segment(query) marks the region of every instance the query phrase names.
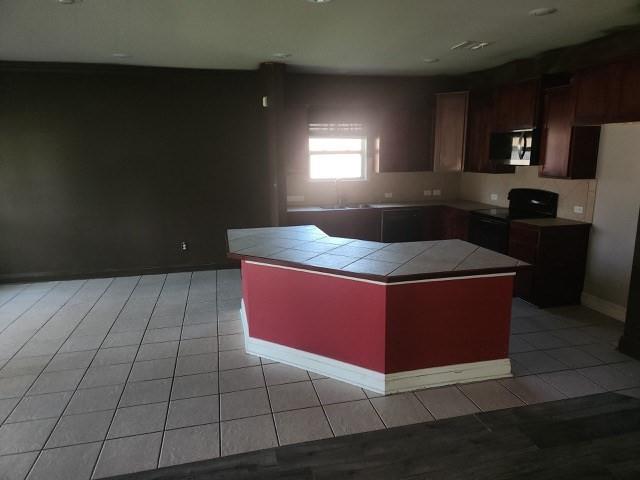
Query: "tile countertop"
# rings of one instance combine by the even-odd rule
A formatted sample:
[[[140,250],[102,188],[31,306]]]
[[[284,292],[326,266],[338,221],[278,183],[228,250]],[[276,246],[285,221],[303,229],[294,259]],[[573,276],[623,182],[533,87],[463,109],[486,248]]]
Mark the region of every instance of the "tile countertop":
[[[445,278],[485,274],[514,272],[531,266],[527,263],[461,240],[449,240],[396,243],[386,243],[330,237],[313,225],[304,226],[233,229],[227,231],[228,253],[229,258],[265,261],[269,263],[380,281],[385,283],[434,278]]]
[[[561,218],[535,218],[531,219],[524,219],[512,220],[515,222],[522,223],[539,227],[551,227],[572,226],[581,225],[590,226],[591,223]]]
[[[377,203],[364,203],[344,208],[338,208],[330,206],[288,206],[287,212],[303,212],[330,211],[339,210],[339,211],[359,209],[378,209],[401,208],[414,207],[437,206],[447,206],[469,211],[473,210],[493,208],[498,208],[498,206],[471,201],[463,200],[429,200],[431,201],[413,202]]]

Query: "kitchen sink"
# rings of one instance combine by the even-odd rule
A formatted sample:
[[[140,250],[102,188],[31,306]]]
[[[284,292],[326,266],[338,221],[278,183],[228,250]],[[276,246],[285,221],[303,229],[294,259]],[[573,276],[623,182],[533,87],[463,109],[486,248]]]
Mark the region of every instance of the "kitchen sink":
[[[320,207],[323,209],[332,210],[340,209],[341,210],[352,209],[356,209],[371,208],[371,204],[360,203],[362,204],[356,204],[338,205],[324,206]]]

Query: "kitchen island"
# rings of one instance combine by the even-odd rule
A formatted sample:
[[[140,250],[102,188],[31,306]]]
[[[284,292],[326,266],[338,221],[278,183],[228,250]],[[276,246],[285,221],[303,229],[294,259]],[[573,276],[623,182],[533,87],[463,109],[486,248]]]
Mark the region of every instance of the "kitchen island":
[[[380,393],[390,393],[448,384],[511,376],[508,351],[512,292],[515,273],[529,265],[518,260],[460,240],[427,241],[389,244],[328,236],[315,226],[300,226],[228,230],[228,255],[241,261],[243,294],[242,318],[247,352],[334,378]]]

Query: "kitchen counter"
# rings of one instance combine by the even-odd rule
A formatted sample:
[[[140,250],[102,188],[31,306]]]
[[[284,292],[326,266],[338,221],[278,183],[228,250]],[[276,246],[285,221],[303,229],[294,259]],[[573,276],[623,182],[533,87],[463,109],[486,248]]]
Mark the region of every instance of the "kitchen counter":
[[[528,267],[524,262],[461,240],[448,240],[395,243],[387,243],[332,237],[327,235],[315,226],[295,226],[234,230],[228,230],[229,257],[239,259],[255,259],[292,267],[298,267],[390,283],[395,282],[433,278],[448,278],[490,273],[513,272]]]
[[[368,203],[366,204],[355,204],[345,208],[341,208],[330,206],[289,206],[287,209],[288,212],[309,212],[345,210],[381,209],[439,206],[446,206],[463,210],[468,211],[480,209],[495,208],[497,206],[472,201],[462,200],[429,200],[431,201],[411,202]]]
[[[573,226],[580,226],[578,225],[590,226],[591,224],[587,222],[583,222],[569,219],[559,218],[535,218],[531,219],[522,219],[514,220],[514,222],[522,223],[539,227],[550,227]]]
[[[516,271],[528,267],[525,263],[460,240],[386,243],[330,237],[314,225],[228,230],[229,257],[241,260],[243,293],[241,316],[247,352],[343,381],[379,393],[392,393],[450,384],[509,377],[511,370],[508,354],[512,295]]]

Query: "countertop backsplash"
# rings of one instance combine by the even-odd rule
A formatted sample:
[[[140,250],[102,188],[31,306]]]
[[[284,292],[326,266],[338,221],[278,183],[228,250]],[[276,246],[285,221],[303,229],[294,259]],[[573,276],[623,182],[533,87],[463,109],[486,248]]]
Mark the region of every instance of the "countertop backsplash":
[[[588,222],[592,222],[597,180],[572,180],[543,178],[538,176],[538,167],[516,167],[516,174],[448,173],[419,172],[370,174],[366,181],[339,181],[337,187],[335,182],[327,181],[311,181],[304,175],[292,174],[287,177],[288,206],[293,207],[328,205],[336,204],[340,195],[342,203],[356,204],[361,203],[377,203],[416,202],[461,199],[504,207],[508,206],[508,193],[511,189],[524,187],[550,190],[559,194],[558,217]],[[391,198],[384,195],[392,193]]]

